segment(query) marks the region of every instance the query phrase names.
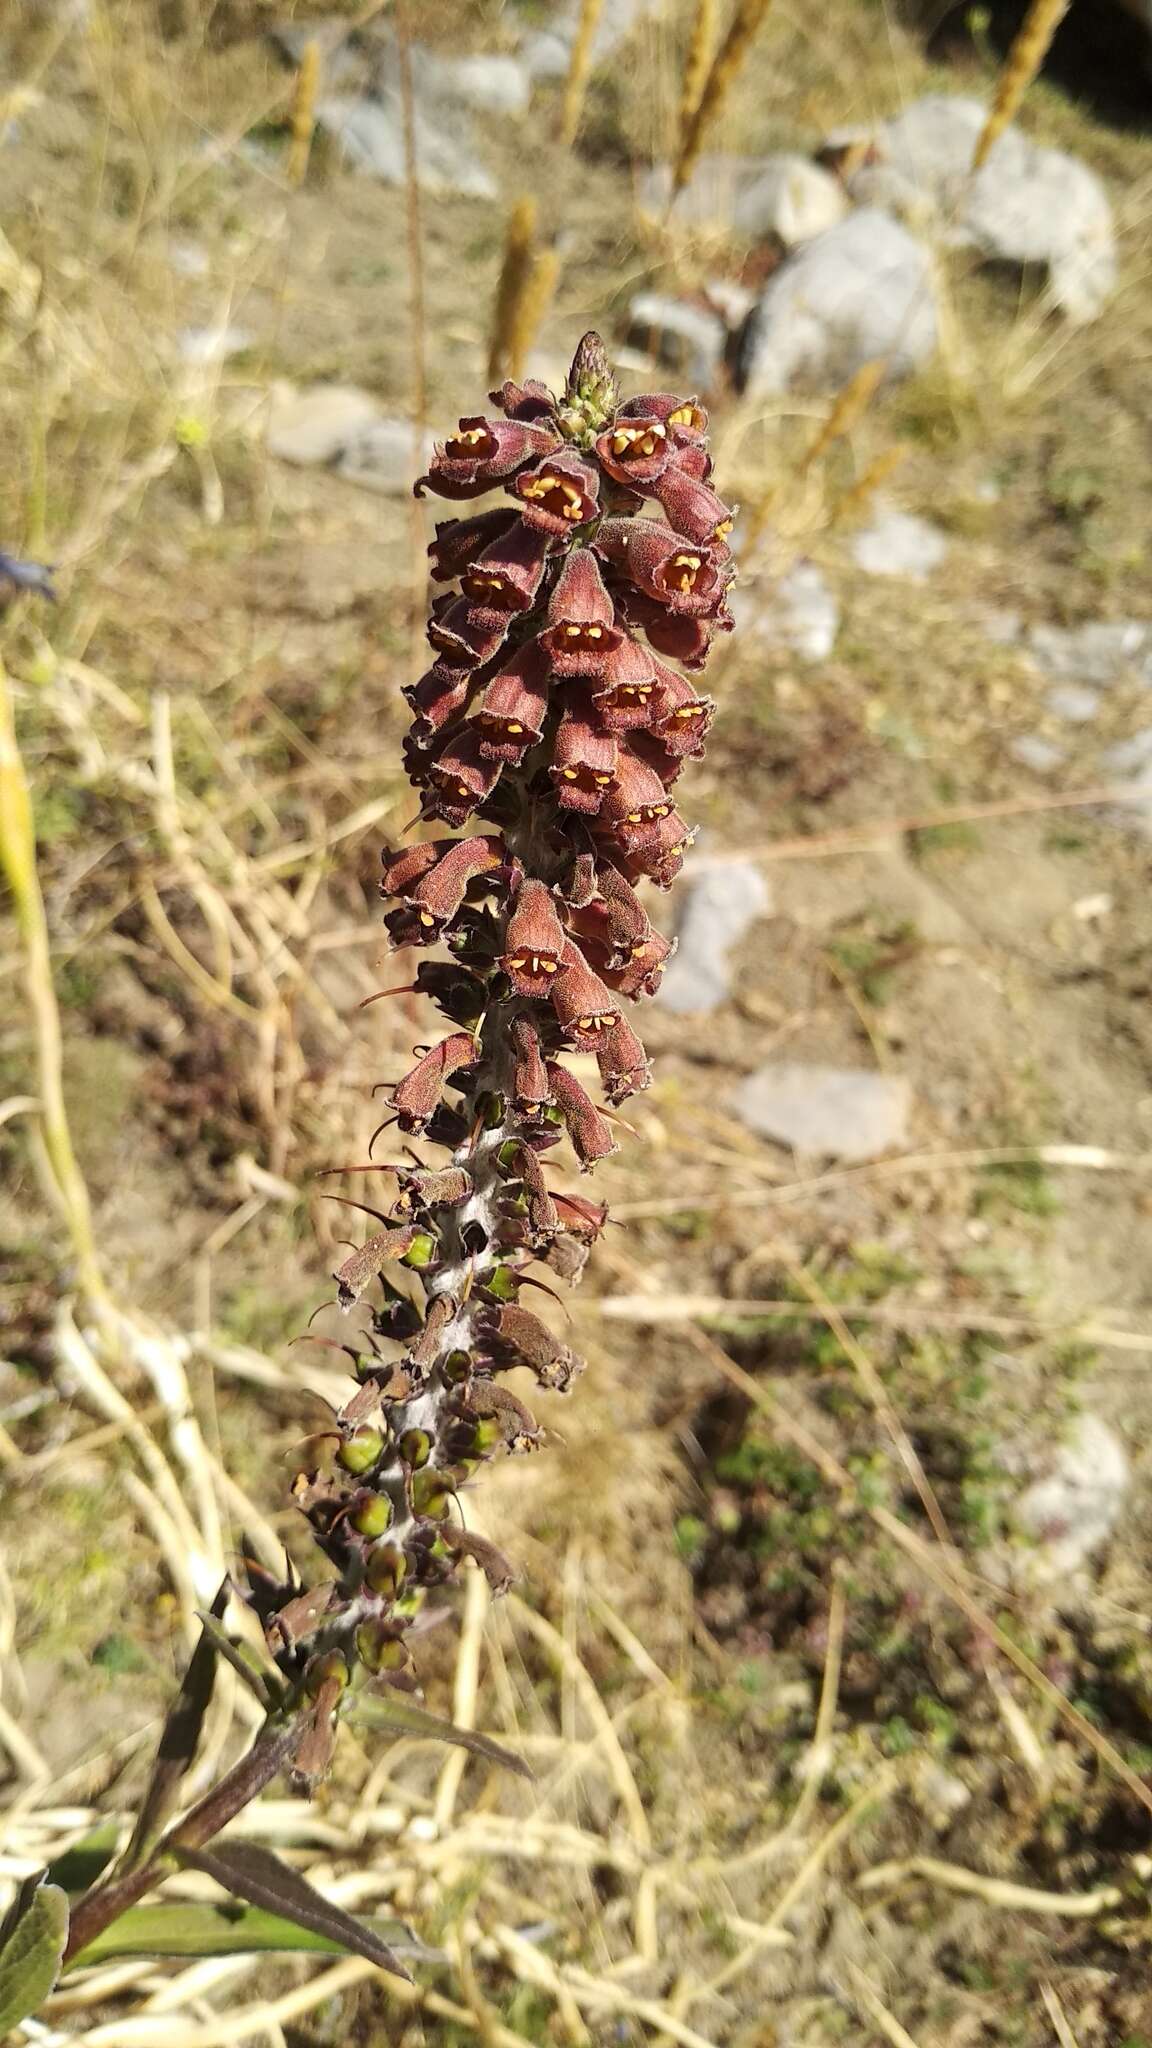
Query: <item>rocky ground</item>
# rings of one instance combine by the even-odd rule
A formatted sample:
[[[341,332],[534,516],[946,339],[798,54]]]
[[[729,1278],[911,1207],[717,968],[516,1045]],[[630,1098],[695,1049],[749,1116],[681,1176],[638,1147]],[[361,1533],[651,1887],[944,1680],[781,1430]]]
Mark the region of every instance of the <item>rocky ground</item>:
[[[0,628],[35,799],[75,1136],[115,1297],[170,1342],[104,1360],[175,1479],[173,1510],[68,1320],[76,1268],[36,1169],[34,1052],[13,925],[0,926],[0,1315],[6,1883],[129,1802],[205,1571],[240,1542],[297,1543],[285,1482],[333,1367],[294,1346],[342,1237],[315,1171],[366,1154],[373,1085],[429,1023],[415,1004],[355,1006],[393,979],[374,904],[379,847],[411,814],[396,754],[425,595],[408,485],[431,433],[480,406],[506,209],[529,186],[563,264],[529,367],[549,377],[592,323],[614,343],[628,387],[681,378],[712,403],[719,478],[740,504],[738,630],[714,666],[721,713],[693,791],[702,829],[691,874],[659,911],[681,946],[647,1030],[658,1079],[600,1180],[618,1221],[572,1310],[590,1368],[539,1459],[503,1465],[474,1514],[525,1567],[515,1595],[427,1638],[427,1697],[524,1746],[540,1773],[532,1790],[412,1744],[384,1760],[350,1744],[318,1809],[271,1801],[264,1827],[338,1896],[400,1912],[446,1959],[421,1968],[433,2002],[401,2009],[373,1985],[278,1962],[194,1980],[168,1968],[99,1984],[35,2038],[209,2046],[251,2009],[251,2039],[571,2042],[1138,2048],[1152,2040],[1148,1942],[1150,1185],[1149,851],[1152,828],[1152,612],[1146,586],[1149,135],[1042,79],[976,179],[966,172],[994,75],[997,39],[937,46],[853,0],[810,20],[770,14],[688,189],[666,209],[688,10],[606,5],[576,149],[556,141],[575,9],[426,8],[413,61],[426,320],[413,324],[400,79],[391,19],[286,21],[264,6],[31,10],[6,35],[0,85],[0,546],[56,564],[57,606],[21,596]],[[285,178],[296,70],[313,35],[324,60],[308,176]]]

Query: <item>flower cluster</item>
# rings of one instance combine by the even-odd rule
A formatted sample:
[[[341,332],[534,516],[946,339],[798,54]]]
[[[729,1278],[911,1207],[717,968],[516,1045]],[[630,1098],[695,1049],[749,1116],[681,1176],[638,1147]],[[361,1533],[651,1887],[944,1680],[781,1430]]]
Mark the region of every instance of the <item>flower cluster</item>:
[[[390,1089],[389,1125],[446,1153],[448,1164],[416,1164],[413,1152],[383,1171],[394,1183],[374,1234],[337,1272],[338,1297],[358,1328],[349,1345],[360,1389],[311,1446],[294,1494],[338,1576],[318,1591],[258,1584],[253,1593],[282,1669],[305,1686],[327,1726],[349,1682],[413,1686],[410,1634],[423,1597],[469,1555],[502,1587],[511,1575],[503,1556],[467,1527],[459,1497],[482,1459],[538,1445],[538,1423],[500,1376],[526,1366],[541,1387],[565,1391],[582,1364],[522,1300],[533,1261],[575,1281],[606,1218],[600,1204],[549,1185],[543,1159],[567,1138],[583,1170],[615,1149],[613,1109],[649,1082],[649,1064],[625,1006],[655,991],[671,946],[649,921],[637,885],[671,886],[694,834],[677,806],[684,762],[701,751],[714,706],[688,678],[705,665],[714,633],[730,630],[731,514],[711,486],[705,414],[694,400],[661,393],[621,403],[597,336],[582,341],[560,398],[535,381],[493,392],[500,417],[465,416],[415,487],[457,502],[499,493],[491,508],[438,523],[431,556],[430,667],[405,693],[414,714],[404,754],[423,820],[464,836],[431,836],[384,855],[385,924],[397,949],[430,949],[409,986],[434,1000],[451,1027]],[[601,1081],[599,1106],[567,1061],[572,1053],[592,1054]]]

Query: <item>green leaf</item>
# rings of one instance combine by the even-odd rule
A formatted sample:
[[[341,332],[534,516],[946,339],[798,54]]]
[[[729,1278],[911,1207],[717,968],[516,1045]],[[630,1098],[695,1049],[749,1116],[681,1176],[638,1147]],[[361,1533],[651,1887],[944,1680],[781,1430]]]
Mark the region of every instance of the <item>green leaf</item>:
[[[38,2009],[56,1984],[68,1930],[68,1900],[60,1887],[41,1883],[32,1891],[15,1918],[0,1953],[0,2039]]]
[[[521,1758],[489,1737],[441,1719],[397,1694],[387,1697],[378,1694],[360,1692],[347,1694],[341,1708],[342,1717],[377,1731],[436,1741],[459,1747],[508,1769],[533,1782],[535,1774]]]
[[[347,1954],[347,1944],[337,1938],[302,1927],[281,1915],[234,1901],[228,1903],[190,1902],[143,1904],[124,1913],[69,1962],[69,1969],[125,1956],[172,1957],[205,1957],[261,1952]],[[417,1942],[403,1922],[366,1916],[355,1923],[370,1940],[389,1947],[390,1952],[429,1962],[442,1960],[441,1953]]]
[[[281,1915],[295,1926],[335,1942],[340,1950],[362,1957],[404,1978],[409,1976],[387,1944],[343,1908],[325,1899],[300,1873],[282,1863],[271,1851],[256,1843],[224,1841],[212,1849],[178,1851],[180,1863],[209,1875],[224,1889],[252,1906]]]
[[[80,1893],[92,1887],[112,1862],[120,1836],[120,1826],[114,1819],[100,1823],[51,1862],[44,1873],[44,1881],[59,1886],[68,1894]]]

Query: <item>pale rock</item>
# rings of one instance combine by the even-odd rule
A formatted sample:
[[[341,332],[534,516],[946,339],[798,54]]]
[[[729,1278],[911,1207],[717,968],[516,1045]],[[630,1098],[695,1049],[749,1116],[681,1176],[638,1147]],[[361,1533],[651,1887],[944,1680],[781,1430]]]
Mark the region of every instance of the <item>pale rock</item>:
[[[1073,323],[1095,319],[1116,285],[1117,265],[1112,209],[1102,182],[1086,165],[1065,152],[1040,146],[1011,126],[996,140],[982,169],[972,174],[972,156],[989,111],[981,101],[954,95],[930,95],[911,104],[878,131],[875,139],[880,161],[863,163],[850,177],[851,194],[867,203],[884,205],[919,223],[935,222],[954,245],[976,246],[989,260],[1046,267],[1053,299]]]
[[[731,956],[752,923],[767,913],[770,901],[767,885],[759,869],[749,862],[738,860],[699,861],[686,890],[678,927],[678,948],[668,965],[656,999],[659,1006],[677,1014],[708,1014],[728,999],[731,982]]]
[[[884,358],[890,379],[907,374],[930,358],[937,344],[938,327],[932,267],[928,252],[899,222],[875,208],[867,206],[802,246],[772,275],[741,331],[735,351],[734,380],[739,391],[753,397],[779,394],[796,384],[839,385],[867,363]]]
[[[848,199],[839,181],[819,165],[798,154],[781,153],[764,157],[713,154],[700,157],[685,188],[676,197],[671,211],[676,220],[747,240],[774,236],[787,248],[796,247],[841,222],[848,210]],[[661,218],[667,210],[672,184],[671,166],[661,164],[645,174],[640,185],[641,210]]]
[[[394,418],[380,418],[356,431],[343,447],[336,462],[337,473],[348,480],[384,495],[408,497],[416,476],[426,468],[433,455],[434,439],[427,432],[419,443],[410,422]]]
[[[1135,670],[1143,679],[1152,682],[1152,625],[1135,621],[1091,622],[1075,628],[1036,626],[1028,634],[1027,646],[1040,667],[1055,680],[1082,683],[1098,688],[1107,687],[1128,670]]]
[[[1101,701],[1098,691],[1083,685],[1067,683],[1053,687],[1046,695],[1045,707],[1052,715],[1072,723],[1085,723],[1092,720],[1099,710]]]
[[[319,384],[298,392],[288,385],[273,388],[266,437],[268,452],[283,461],[305,466],[321,466],[336,461],[354,439],[379,421],[383,415],[377,401],[358,387],[335,384]]]
[[[826,661],[833,649],[839,629],[840,613],[838,602],[822,571],[813,563],[799,563],[762,594],[748,586],[736,590],[732,597],[741,632],[792,654],[806,662]]]
[[[868,1160],[906,1144],[913,1091],[907,1077],[868,1070],[850,1070],[793,1062],[770,1062],[751,1075],[732,1095],[729,1106],[741,1122],[758,1134],[807,1155],[854,1161]]]
[[[193,366],[206,367],[224,362],[233,356],[242,353],[252,345],[254,337],[250,330],[230,324],[217,324],[202,326],[190,326],[181,330],[177,337],[177,347],[181,360]]]
[[[1062,764],[1066,757],[1067,750],[1059,744],[1039,734],[1025,734],[1015,737],[1009,744],[1008,751],[1012,759],[1024,767],[1037,774],[1045,774]]]
[[[581,20],[582,0],[566,0],[551,16],[546,26],[528,31],[519,45],[519,56],[534,80],[560,80],[567,76],[574,40]],[[665,0],[604,0],[593,36],[591,59],[593,68],[603,63],[643,20],[659,15]]]
[[[1061,1442],[1043,1452],[1008,1450],[1006,1464],[1040,1469],[1015,1502],[1012,1513],[1015,1524],[1035,1545],[1026,1562],[1026,1576],[1037,1583],[1055,1583],[1082,1569],[1098,1554],[1115,1530],[1131,1484],[1131,1470],[1125,1446],[1110,1425],[1090,1413],[1077,1416]]]
[[[882,504],[876,511],[870,523],[853,537],[850,550],[857,566],[870,575],[901,577],[922,582],[945,558],[948,546],[946,536],[936,527],[919,516]]]
[[[531,98],[532,80],[527,66],[514,56],[499,54],[477,54],[449,57],[422,51],[416,76],[418,91],[430,97],[463,104],[483,113],[508,117],[520,116],[527,111]]]
[[[402,107],[398,90],[386,89],[377,96],[329,96],[320,101],[315,112],[318,125],[336,139],[350,165],[394,187],[405,183],[405,157]],[[422,190],[433,196],[458,196],[488,200],[497,198],[496,181],[477,158],[458,116],[453,118],[450,131],[417,104],[414,121],[417,176]]]
[[[201,278],[209,274],[210,260],[207,252],[202,245],[189,238],[172,237],[167,245],[167,258],[169,266],[176,275],[191,279]]]
[[[645,293],[635,296],[629,305],[628,347],[645,350],[656,362],[680,375],[697,390],[707,390],[715,383],[724,359],[727,336],[726,324],[718,314],[694,303],[659,294]]]

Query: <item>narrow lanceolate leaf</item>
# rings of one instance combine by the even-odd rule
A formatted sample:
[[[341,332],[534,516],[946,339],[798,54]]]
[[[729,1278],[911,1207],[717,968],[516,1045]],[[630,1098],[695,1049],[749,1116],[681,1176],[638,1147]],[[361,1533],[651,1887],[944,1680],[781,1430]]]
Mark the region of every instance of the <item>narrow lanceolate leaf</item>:
[[[12,1918],[0,1955],[0,2041],[23,2020],[35,2013],[55,1986],[68,1930],[68,1904],[66,1894],[57,1886],[42,1883],[32,1891],[22,1909]]]
[[[225,1890],[250,1905],[282,1917],[299,1928],[332,1941],[341,1951],[357,1955],[401,1977],[409,1977],[392,1948],[365,1924],[340,1907],[325,1899],[308,1881],[259,1844],[226,1841],[209,1850],[180,1851],[180,1862],[212,1877]]]
[[[525,1761],[490,1737],[443,1720],[407,1699],[361,1692],[349,1696],[343,1710],[343,1717],[375,1731],[441,1742],[462,1748],[489,1761],[500,1765],[531,1781],[535,1776]]]
[[[215,1595],[199,1641],[189,1661],[180,1691],[167,1717],[133,1833],[120,1864],[121,1872],[133,1870],[146,1860],[178,1803],[180,1786],[193,1763],[214,1688],[217,1651],[210,1622],[218,1624],[226,1610],[230,1592],[226,1579]]]
[[[119,1918],[72,1960],[71,1968],[128,1956],[196,1958],[259,1952],[346,1954],[348,1942],[307,1929],[282,1915],[233,1901],[226,1903],[168,1901],[135,1907]],[[440,1954],[415,1940],[403,1922],[370,1916],[354,1923],[370,1939],[416,1961],[438,1961]]]

